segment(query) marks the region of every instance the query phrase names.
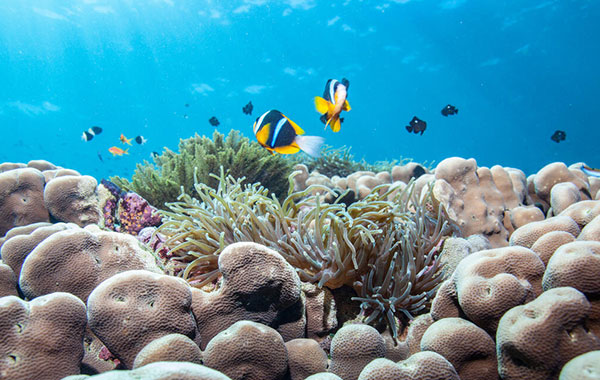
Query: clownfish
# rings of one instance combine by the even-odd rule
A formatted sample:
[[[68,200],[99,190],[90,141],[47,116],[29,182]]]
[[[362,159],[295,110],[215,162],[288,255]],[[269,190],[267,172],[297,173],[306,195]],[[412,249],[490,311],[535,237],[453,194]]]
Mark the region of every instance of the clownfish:
[[[324,139],[318,136],[303,136],[305,132],[295,123],[280,112],[276,110],[270,110],[257,118],[253,126],[253,130],[259,144],[271,152],[276,152],[282,154],[293,154],[301,150],[313,157],[320,157],[320,149]]]
[[[349,81],[344,77],[341,82],[334,79],[329,79],[326,84],[323,97],[315,97],[315,106],[318,112],[322,114],[321,119],[325,126],[330,125],[334,133],[340,131],[342,119],[339,118],[342,110],[350,112],[351,108],[347,100],[347,93],[349,85]]]

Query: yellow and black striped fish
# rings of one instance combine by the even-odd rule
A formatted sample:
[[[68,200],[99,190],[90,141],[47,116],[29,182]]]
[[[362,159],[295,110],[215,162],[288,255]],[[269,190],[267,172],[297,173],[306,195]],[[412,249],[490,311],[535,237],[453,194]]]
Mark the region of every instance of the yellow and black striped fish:
[[[350,111],[351,109],[350,105],[347,100],[347,94],[349,85],[349,81],[344,77],[341,82],[334,79],[329,79],[326,84],[323,97],[315,97],[315,106],[318,112],[322,114],[321,120],[325,125],[326,129],[328,125],[332,128],[333,132],[339,132],[343,118],[339,117],[342,111]]]
[[[299,126],[277,110],[269,110],[256,119],[253,127],[254,133],[258,141],[261,145],[272,153],[275,152],[282,154],[293,154],[301,150],[313,157],[318,157],[320,154],[320,149],[324,139],[318,136],[304,136],[304,132]]]

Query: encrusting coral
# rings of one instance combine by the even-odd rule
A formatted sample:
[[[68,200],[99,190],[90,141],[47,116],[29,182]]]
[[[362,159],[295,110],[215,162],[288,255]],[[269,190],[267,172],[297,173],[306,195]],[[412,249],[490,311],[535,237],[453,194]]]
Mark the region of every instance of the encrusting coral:
[[[258,144],[241,135],[239,131],[232,130],[226,137],[218,132],[214,132],[212,140],[208,137],[196,135],[190,138],[180,140],[178,153],[166,149],[162,155],[154,157],[155,165],[146,161],[142,164],[138,164],[131,181],[118,177],[111,177],[111,181],[126,191],[132,191],[140,195],[152,205],[164,209],[166,202],[175,202],[182,191],[195,196],[194,179],[215,189],[218,185],[218,181],[210,174],[219,174],[219,167],[224,167],[228,174],[236,178],[245,177],[244,183],[255,183],[259,182],[277,196],[285,195],[287,188],[287,177],[292,171],[292,162],[281,155],[272,155]]]
[[[442,208],[435,212],[431,200],[431,190],[424,192],[424,196],[418,200],[412,183],[389,200],[388,196],[395,190],[382,186],[375,188],[369,196],[349,206],[337,203],[322,203],[320,195],[311,195],[319,188],[324,195],[332,190],[314,185],[302,191],[293,193],[293,174],[290,179],[290,189],[287,197],[281,202],[266,189],[258,184],[243,186],[243,179],[227,176],[221,171],[216,190],[203,183],[196,183],[195,187],[198,199],[182,193],[179,202],[168,204],[172,212],[163,212],[164,222],[157,232],[166,238],[164,245],[170,250],[162,255],[169,260],[167,267],[172,274],[180,275],[195,287],[218,286],[219,273],[217,263],[220,252],[229,244],[246,241],[262,244],[280,253],[297,270],[300,279],[333,289],[346,285],[353,287],[358,296],[353,299],[362,303],[362,314],[367,323],[385,318],[395,337],[397,333],[397,317],[403,321],[425,311],[443,278],[438,258],[443,235],[447,233],[447,217]]]

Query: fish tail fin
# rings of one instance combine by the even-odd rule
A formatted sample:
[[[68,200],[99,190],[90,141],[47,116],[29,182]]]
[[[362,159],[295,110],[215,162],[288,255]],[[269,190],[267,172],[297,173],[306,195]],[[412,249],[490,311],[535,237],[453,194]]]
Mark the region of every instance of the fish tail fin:
[[[128,148],[124,150],[124,154],[129,155],[128,150],[130,149]]]
[[[332,110],[333,110],[334,106],[332,103],[316,95],[315,100],[315,106],[317,111],[322,114],[327,114],[329,115]]]
[[[349,80],[346,78],[342,78],[341,82],[346,88],[347,90],[349,86]]]
[[[324,138],[317,136],[313,136],[299,135],[295,137],[295,142],[302,151],[313,157],[320,157],[321,150],[321,146],[322,146],[324,142]]]
[[[339,132],[341,128],[341,121],[339,117],[340,116],[335,116],[328,120],[328,123],[331,127],[334,133],[335,132]]]

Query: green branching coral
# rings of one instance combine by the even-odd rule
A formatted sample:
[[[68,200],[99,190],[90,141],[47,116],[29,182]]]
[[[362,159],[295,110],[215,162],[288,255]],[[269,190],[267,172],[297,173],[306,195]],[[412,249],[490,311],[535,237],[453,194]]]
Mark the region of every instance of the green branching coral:
[[[131,181],[118,177],[112,177],[110,180],[126,191],[134,191],[143,197],[156,207],[165,208],[164,204],[168,202],[174,202],[183,191],[196,197],[194,179],[215,189],[218,185],[218,181],[210,174],[219,174],[219,167],[224,167],[228,174],[236,178],[245,178],[245,183],[255,183],[259,182],[278,197],[285,196],[288,189],[288,177],[292,170],[292,162],[280,155],[272,155],[258,144],[241,135],[238,131],[233,130],[226,136],[215,131],[212,139],[199,135],[180,141],[178,154],[167,149],[159,156],[154,158],[155,166],[147,161],[142,164],[138,164]]]
[[[281,202],[258,184],[243,185],[241,180],[222,174],[216,189],[200,183],[195,186],[198,199],[182,194],[180,201],[168,205],[172,212],[163,212],[166,221],[158,231],[165,235],[173,273],[181,275],[193,285],[198,287],[215,282],[219,275],[217,263],[219,253],[229,244],[241,241],[251,241],[268,246],[283,255],[297,270],[302,280],[334,289],[346,285],[352,286],[360,297],[355,298],[362,303],[363,315],[368,321],[385,318],[396,336],[396,318],[401,320],[422,312],[427,307],[443,277],[438,258],[439,246],[446,231],[447,219],[443,212],[433,213],[430,192],[419,200],[413,192],[413,183],[401,191],[380,186],[364,199],[351,205],[321,203],[320,197],[310,195],[316,186],[312,186],[301,192],[291,193]]]

